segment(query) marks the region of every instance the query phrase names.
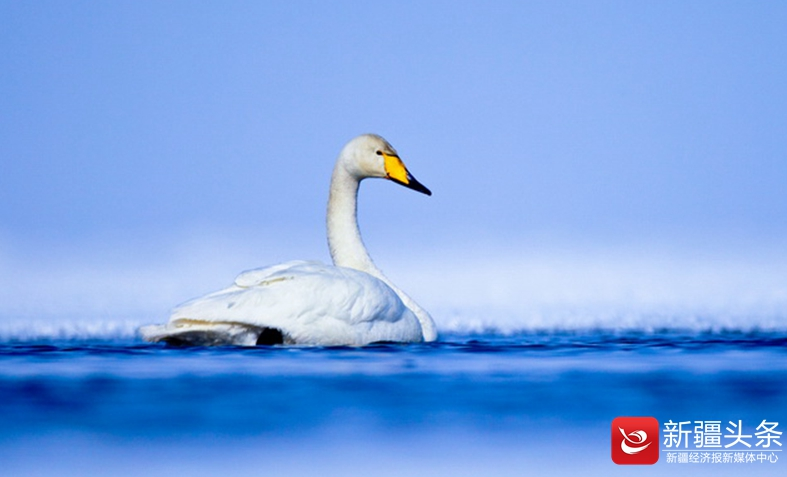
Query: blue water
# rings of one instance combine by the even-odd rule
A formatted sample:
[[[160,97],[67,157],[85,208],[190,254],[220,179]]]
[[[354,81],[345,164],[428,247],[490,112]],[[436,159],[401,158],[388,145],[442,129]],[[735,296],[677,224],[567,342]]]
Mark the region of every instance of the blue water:
[[[787,459],[774,463],[724,464],[669,464],[663,459],[653,466],[621,467],[610,460],[610,423],[616,416],[653,416],[661,421],[740,420],[752,431],[763,420],[780,422],[780,429],[787,428],[787,332],[610,332],[592,330],[494,334],[452,334],[433,344],[368,346],[363,348],[260,347],[256,348],[178,348],[145,344],[132,338],[0,341],[0,466],[2,475],[237,475],[515,475],[540,474],[785,475]]]

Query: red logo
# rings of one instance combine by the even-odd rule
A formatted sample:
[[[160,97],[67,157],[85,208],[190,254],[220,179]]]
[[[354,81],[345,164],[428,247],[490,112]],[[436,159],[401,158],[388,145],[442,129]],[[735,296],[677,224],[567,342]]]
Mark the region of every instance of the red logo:
[[[655,464],[659,458],[659,423],[654,417],[617,417],[612,421],[611,432],[612,447],[611,452],[613,462],[622,465],[648,465]]]

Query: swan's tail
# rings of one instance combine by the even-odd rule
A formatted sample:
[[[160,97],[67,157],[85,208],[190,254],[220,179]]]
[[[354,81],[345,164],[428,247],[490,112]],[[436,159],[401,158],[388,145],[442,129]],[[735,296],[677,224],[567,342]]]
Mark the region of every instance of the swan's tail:
[[[186,320],[172,322],[162,325],[150,325],[141,327],[138,331],[144,340],[151,342],[163,342],[167,344],[178,346],[219,346],[224,345],[247,346],[283,344],[288,341],[280,330],[273,328],[264,328],[235,323],[223,323]]]

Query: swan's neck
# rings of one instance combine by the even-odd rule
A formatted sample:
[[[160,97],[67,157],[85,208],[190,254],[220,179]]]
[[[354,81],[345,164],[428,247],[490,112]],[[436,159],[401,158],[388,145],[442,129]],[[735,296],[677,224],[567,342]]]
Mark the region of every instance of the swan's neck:
[[[399,296],[402,301],[416,316],[421,324],[425,341],[433,341],[437,335],[436,328],[430,315],[406,294],[392,283],[373,262],[363,243],[357,221],[357,198],[360,180],[349,172],[338,162],[332,174],[327,213],[327,231],[329,248],[333,263],[337,266],[351,268],[365,272],[383,281]]]
[[[328,242],[332,259],[336,266],[346,267],[363,271],[379,278],[383,277],[382,273],[373,263],[362,241],[357,220],[357,197],[359,185],[359,180],[346,171],[341,165],[337,164],[332,177],[330,189],[327,216],[327,228]]]

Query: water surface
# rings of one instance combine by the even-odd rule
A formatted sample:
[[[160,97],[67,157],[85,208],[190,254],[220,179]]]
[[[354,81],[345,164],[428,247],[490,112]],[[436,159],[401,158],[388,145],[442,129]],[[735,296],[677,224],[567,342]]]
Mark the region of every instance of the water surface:
[[[616,416],[654,416],[662,422],[704,420],[741,421],[752,429],[763,420],[778,421],[787,429],[787,333],[764,331],[706,333],[670,330],[652,332],[587,330],[504,334],[488,333],[446,335],[437,343],[409,345],[380,344],[361,348],[336,347],[178,348],[146,344],[131,338],[6,340],[0,343],[0,458],[11,475],[99,475],[110,467],[112,475],[168,475],[175,470],[192,475],[213,475],[231,468],[235,475],[349,475],[374,474],[473,475],[523,475],[536,471],[556,474],[632,472],[610,462],[610,422]],[[787,464],[667,464],[664,459],[652,467],[634,467],[634,471],[667,475],[687,473],[781,475]]]

